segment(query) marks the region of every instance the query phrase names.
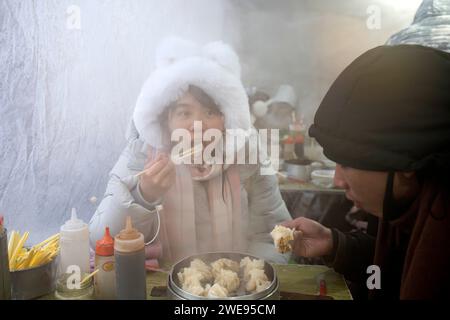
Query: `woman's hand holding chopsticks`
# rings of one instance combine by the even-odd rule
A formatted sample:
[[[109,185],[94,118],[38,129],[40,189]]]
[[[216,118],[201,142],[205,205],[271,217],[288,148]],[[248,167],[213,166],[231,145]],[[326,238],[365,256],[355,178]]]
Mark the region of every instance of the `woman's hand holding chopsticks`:
[[[150,156],[145,166],[143,173],[139,175],[140,181],[138,186],[142,195],[146,201],[153,202],[161,198],[164,194],[175,182],[175,166],[167,154],[159,153],[153,161]]]

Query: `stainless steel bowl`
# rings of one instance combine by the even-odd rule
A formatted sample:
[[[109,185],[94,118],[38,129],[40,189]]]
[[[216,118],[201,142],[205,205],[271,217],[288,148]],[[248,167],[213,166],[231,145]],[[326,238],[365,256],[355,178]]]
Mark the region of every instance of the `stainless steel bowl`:
[[[50,293],[55,290],[57,266],[57,257],[51,261],[41,266],[14,271],[10,272],[11,279],[12,299],[19,300],[25,300],[34,299]]]
[[[200,259],[206,263],[210,263],[221,258],[227,258],[238,262],[245,257],[249,257],[252,259],[261,259],[259,258],[245,253],[229,252],[211,252],[207,253],[190,256],[181,260],[174,264],[169,275],[167,289],[168,287],[168,294],[171,299],[178,300],[215,300],[215,298],[203,297],[191,294],[188,292],[182,289],[178,279],[177,273],[181,271],[185,267],[189,267],[192,260],[197,258]],[[267,276],[271,282],[270,286],[261,292],[251,294],[231,296],[226,298],[220,298],[226,300],[277,300],[280,298],[279,293],[279,282],[275,270],[272,265],[266,262],[264,268]]]
[[[312,162],[308,160],[298,159],[292,159],[294,160],[289,160],[285,161],[285,167],[289,178],[307,182],[308,181],[310,180],[310,176],[312,169]]]

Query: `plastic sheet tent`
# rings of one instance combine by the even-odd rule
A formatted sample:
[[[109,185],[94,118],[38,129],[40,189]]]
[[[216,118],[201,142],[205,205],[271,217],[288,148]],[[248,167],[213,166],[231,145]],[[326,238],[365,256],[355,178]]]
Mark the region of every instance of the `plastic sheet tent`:
[[[60,226],[70,216],[70,207],[75,207],[85,222],[89,220],[103,196],[108,178],[108,174],[126,143],[125,133],[140,87],[152,69],[154,50],[158,42],[166,35],[180,35],[201,42],[220,39],[235,44],[234,31],[236,24],[226,1],[197,0],[193,1],[123,1],[119,0],[81,1],[29,1],[1,0],[0,6],[0,213],[5,215],[6,226],[11,230],[30,231],[30,244],[34,243],[58,231]],[[92,196],[99,198],[96,204],[89,201]]]
[[[324,46],[311,47],[312,56],[324,55],[318,60],[308,58],[309,50],[287,50],[300,37],[293,32],[312,20],[321,25],[322,9],[313,11],[315,15],[298,24],[286,18],[286,8],[277,14],[273,23],[281,26],[285,21],[288,32],[277,34],[276,42],[260,47],[266,38],[261,36],[257,24],[251,28],[246,22],[267,24],[267,18],[278,5],[272,2],[228,0],[167,0],[163,1],[83,0],[1,0],[0,5],[0,212],[6,216],[6,226],[11,230],[30,231],[30,244],[58,231],[59,226],[68,218],[71,207],[76,207],[81,217],[86,221],[90,219],[104,193],[109,172],[125,145],[125,133],[140,87],[152,69],[155,45],[165,36],[174,34],[202,42],[221,39],[232,44],[246,61],[255,60],[255,53],[262,61],[243,67],[243,72],[253,83],[267,78],[277,80],[277,70],[282,67],[306,96],[314,104],[326,87],[326,77],[315,69],[317,61],[330,60],[336,53],[330,49],[325,34],[313,39]],[[283,45],[274,48],[301,55],[298,63],[310,62],[312,67],[288,72],[294,69],[289,59],[272,59],[274,55],[267,50],[264,57],[261,49],[273,47],[274,43]],[[301,5],[294,0],[282,4],[289,8],[310,8],[311,1]],[[338,15],[355,5],[364,6],[364,1],[354,0],[344,4]],[[261,5],[270,10],[266,13],[257,11],[253,19],[247,13]],[[336,1],[320,1],[326,9],[340,7]],[[365,24],[365,17],[344,25],[344,29],[359,22]],[[435,8],[442,8],[444,2],[433,1]],[[94,196],[98,198],[97,204],[88,200]],[[259,67],[263,72],[248,73]],[[330,21],[348,22],[348,18]],[[240,31],[248,35],[241,38]]]
[[[391,45],[402,44],[417,44],[434,48],[445,51],[450,52],[450,0],[424,0],[418,10],[413,21],[412,25],[405,29],[394,35],[388,40],[387,44]]]

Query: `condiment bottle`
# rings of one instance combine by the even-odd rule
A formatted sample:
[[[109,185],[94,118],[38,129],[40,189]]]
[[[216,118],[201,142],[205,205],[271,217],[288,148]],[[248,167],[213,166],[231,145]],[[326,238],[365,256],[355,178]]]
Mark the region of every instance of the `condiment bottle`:
[[[81,274],[86,274],[90,272],[90,259],[89,232],[88,225],[81,220],[77,218],[76,210],[73,207],[71,215],[71,219],[67,221],[60,229],[60,258],[59,273],[60,275],[68,272],[73,273],[73,266],[79,266]],[[71,267],[71,269],[67,268]]]
[[[0,300],[11,300],[11,289],[10,276],[9,265],[8,252],[7,235],[7,231],[4,227],[3,222],[4,221],[3,216],[0,216]]]
[[[143,234],[132,227],[131,217],[129,215],[126,220],[126,227],[115,237],[114,248],[116,272],[116,295],[117,299],[126,300],[146,300],[146,280],[144,238]]]
[[[106,227],[104,237],[96,242],[95,257],[95,269],[100,270],[95,276],[95,293],[96,299],[107,300],[115,299],[116,295],[116,283],[114,249],[114,240],[110,234],[109,227]]]

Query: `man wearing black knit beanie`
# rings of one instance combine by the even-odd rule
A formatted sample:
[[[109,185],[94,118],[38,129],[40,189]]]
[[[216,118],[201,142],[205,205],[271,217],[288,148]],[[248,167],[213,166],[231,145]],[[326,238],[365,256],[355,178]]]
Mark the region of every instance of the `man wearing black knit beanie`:
[[[381,283],[373,287],[369,285],[369,297],[385,299],[450,299],[450,54],[430,48],[414,45],[394,46],[382,46],[369,50],[354,61],[338,76],[321,103],[309,132],[323,147],[326,156],[337,163],[334,181],[336,185],[346,190],[346,195],[355,205],[376,217],[377,231],[375,237],[361,232],[344,233],[336,229],[330,229],[306,218],[300,218],[283,224],[300,231],[294,240],[293,250],[297,255],[309,257],[323,256],[328,264],[350,280],[365,284],[371,275],[370,270],[379,270]]]

